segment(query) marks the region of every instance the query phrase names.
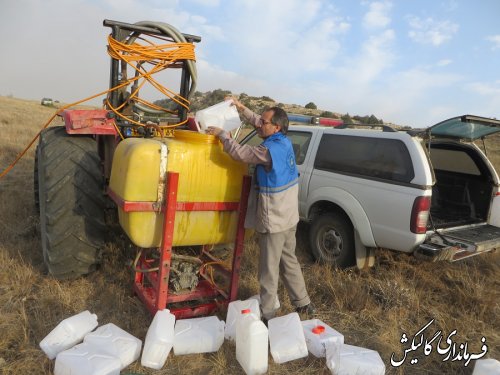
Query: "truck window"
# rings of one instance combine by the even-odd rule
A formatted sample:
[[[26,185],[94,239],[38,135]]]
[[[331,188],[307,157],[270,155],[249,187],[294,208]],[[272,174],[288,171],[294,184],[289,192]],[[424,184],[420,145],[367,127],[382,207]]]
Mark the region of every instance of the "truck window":
[[[405,145],[402,141],[395,139],[378,138],[324,134],[320,142],[314,166],[317,169],[340,173],[344,173],[363,177],[408,183],[414,178],[414,171],[409,153]]]
[[[294,149],[296,160],[296,164],[299,165],[303,164],[306,156],[312,134],[311,132],[288,131],[287,135],[291,142]]]
[[[430,154],[432,164],[435,169],[452,172],[463,173],[473,175],[480,176],[481,172],[473,159],[463,150],[454,150],[448,149],[432,148]]]

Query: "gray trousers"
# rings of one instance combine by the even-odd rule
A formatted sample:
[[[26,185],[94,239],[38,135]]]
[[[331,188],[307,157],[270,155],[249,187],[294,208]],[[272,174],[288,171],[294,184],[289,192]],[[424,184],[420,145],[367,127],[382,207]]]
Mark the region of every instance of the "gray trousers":
[[[260,294],[262,314],[265,319],[272,319],[275,315],[275,302],[277,298],[278,283],[281,273],[281,278],[287,290],[292,304],[296,307],[300,307],[310,303],[310,299],[307,292],[301,268],[295,254],[296,240],[296,225],[290,229],[282,232],[274,233],[259,233],[259,239],[258,241],[260,249],[259,264],[259,272]]]

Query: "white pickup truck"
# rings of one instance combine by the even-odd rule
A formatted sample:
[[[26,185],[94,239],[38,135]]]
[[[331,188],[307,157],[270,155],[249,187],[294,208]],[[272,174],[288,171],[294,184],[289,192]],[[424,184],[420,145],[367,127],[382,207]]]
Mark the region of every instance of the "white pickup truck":
[[[294,147],[300,176],[299,211],[301,220],[311,223],[309,238],[310,250],[317,260],[344,267],[357,266],[361,268],[373,265],[375,248],[385,248],[417,255],[430,260],[456,260],[490,251],[500,246],[500,199],[499,176],[486,155],[473,141],[500,131],[500,121],[476,116],[465,115],[447,120],[421,131],[397,131],[385,127],[381,130],[298,125],[289,127],[288,135]],[[241,142],[256,145],[262,141],[252,132]]]

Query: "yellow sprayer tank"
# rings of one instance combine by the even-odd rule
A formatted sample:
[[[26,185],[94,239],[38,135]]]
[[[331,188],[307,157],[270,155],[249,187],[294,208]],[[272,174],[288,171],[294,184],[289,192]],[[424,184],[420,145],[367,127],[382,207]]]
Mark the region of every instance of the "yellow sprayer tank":
[[[246,165],[235,161],[223,151],[222,146],[216,137],[186,130],[176,130],[173,138],[156,138],[152,139],[136,138],[129,138],[119,143],[114,153],[110,183],[110,188],[117,196],[125,201],[140,202],[158,202],[163,206],[166,172],[178,172],[179,176],[177,202],[239,202],[243,177],[248,171]],[[176,211],[172,246],[231,243],[235,240],[238,211]],[[161,245],[164,212],[125,212],[119,206],[118,211],[120,224],[132,242],[139,247],[157,247]]]

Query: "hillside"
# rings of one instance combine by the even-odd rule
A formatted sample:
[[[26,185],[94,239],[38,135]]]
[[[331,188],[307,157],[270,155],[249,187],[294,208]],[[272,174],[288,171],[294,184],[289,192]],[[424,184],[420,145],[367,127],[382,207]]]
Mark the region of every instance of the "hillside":
[[[375,115],[353,115],[336,112],[331,109],[327,110],[319,108],[312,102],[301,105],[278,102],[267,96],[258,97],[249,95],[245,93],[237,94],[227,90],[218,89],[213,91],[203,92],[198,91],[192,96],[190,109],[192,113],[220,102],[228,95],[234,95],[246,106],[255,112],[260,113],[266,108],[277,106],[284,109],[287,113],[330,118],[341,119],[346,123],[363,124],[380,124],[384,123],[382,119],[378,119]],[[166,100],[157,100],[156,104],[168,106]],[[396,127],[401,127],[394,124],[387,124]]]

